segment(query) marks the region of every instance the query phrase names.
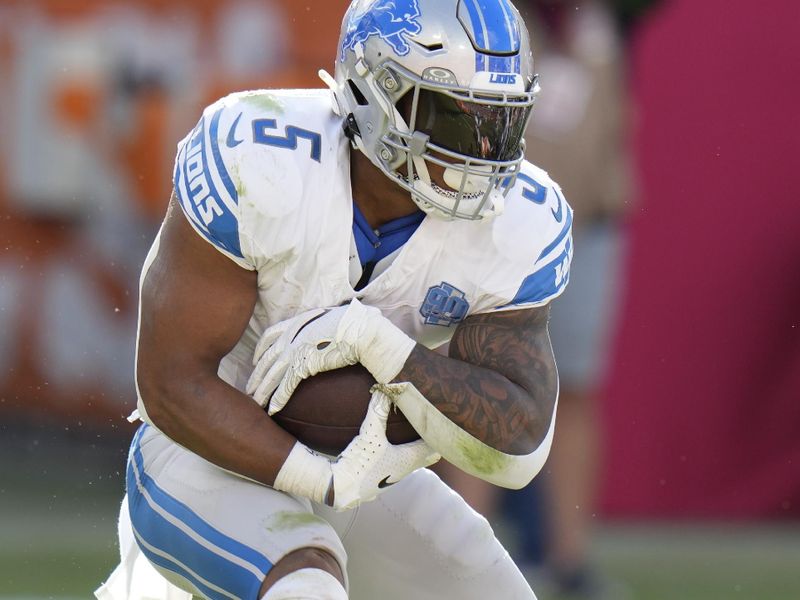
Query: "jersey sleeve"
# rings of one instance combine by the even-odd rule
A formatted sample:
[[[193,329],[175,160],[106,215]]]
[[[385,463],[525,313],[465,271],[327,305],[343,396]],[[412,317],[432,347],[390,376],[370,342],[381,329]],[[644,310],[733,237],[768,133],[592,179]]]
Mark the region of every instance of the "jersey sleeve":
[[[562,293],[569,282],[570,266],[573,254],[572,227],[573,213],[558,185],[550,181],[542,197],[541,208],[545,214],[541,248],[534,260],[526,277],[522,280],[516,293],[509,303],[497,308],[501,310],[524,308],[545,305]]]
[[[174,187],[180,206],[194,228],[203,238],[241,267],[251,270],[255,268],[252,258],[249,254],[247,237],[242,227],[238,193],[229,171],[230,151],[221,135],[220,122],[229,120],[224,102],[220,101],[206,109],[198,124],[178,145],[174,171]]]

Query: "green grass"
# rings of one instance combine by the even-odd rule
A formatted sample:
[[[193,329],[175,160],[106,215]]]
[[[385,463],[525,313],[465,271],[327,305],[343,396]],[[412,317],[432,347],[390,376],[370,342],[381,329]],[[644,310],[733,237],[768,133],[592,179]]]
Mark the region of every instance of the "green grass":
[[[638,599],[650,600],[800,600],[800,529],[796,527],[768,527],[673,525],[605,528],[597,537],[594,552],[597,562],[613,577],[626,583]]]
[[[111,553],[105,548],[80,548],[72,550],[50,550],[46,548],[35,548],[16,554],[0,553],[0,579],[5,594],[14,594],[19,597],[66,598],[90,598],[92,592],[110,571],[116,559],[114,548]]]
[[[606,527],[597,536],[594,549],[598,564],[611,576],[626,586],[635,600],[800,600],[800,544],[797,532],[763,528],[740,528],[710,529],[694,526],[650,526],[643,527]],[[17,523],[10,538],[3,522],[3,546],[0,550],[0,600],[14,598],[87,598],[116,564],[117,554],[113,519],[114,507],[110,505],[98,516],[99,522],[92,524],[88,514],[81,518],[53,513],[45,517],[30,515]],[[541,593],[539,600],[551,600]]]
[[[0,435],[0,600],[66,600],[92,598],[92,593],[117,563],[116,516],[122,491],[121,466],[125,449],[109,444],[102,448],[81,442],[81,446],[31,443],[28,439],[9,442]],[[723,526],[712,527],[695,524],[654,524],[635,526],[604,525],[595,536],[592,552],[597,564],[612,578],[624,584],[633,600],[800,600],[800,524],[765,527]],[[542,589],[538,600],[554,600]]]
[[[51,431],[27,431],[17,434],[13,430],[0,435],[0,600],[52,598],[60,600],[71,598],[91,599],[93,591],[110,572],[118,560],[116,525],[119,502],[123,493],[124,441],[112,440],[100,443],[95,436],[66,440]]]
[[[49,532],[36,539],[15,535],[10,536],[4,531],[2,535],[3,540],[0,552],[0,599],[8,595],[51,597],[55,598],[72,597],[87,598],[112,570],[118,559],[114,529],[109,528],[101,535],[99,529],[93,539],[85,535],[75,536],[73,543],[65,544],[62,540],[68,535],[59,530],[61,523],[55,522]],[[56,537],[56,544],[48,543]],[[33,523],[31,529],[38,529]]]
[[[118,559],[116,536],[116,502],[107,496],[90,500],[91,510],[76,506],[70,502],[44,504],[42,496],[28,496],[17,493],[12,498],[5,494],[0,507],[0,599],[10,595],[61,598],[71,597],[82,598],[91,597],[91,593],[113,568]]]

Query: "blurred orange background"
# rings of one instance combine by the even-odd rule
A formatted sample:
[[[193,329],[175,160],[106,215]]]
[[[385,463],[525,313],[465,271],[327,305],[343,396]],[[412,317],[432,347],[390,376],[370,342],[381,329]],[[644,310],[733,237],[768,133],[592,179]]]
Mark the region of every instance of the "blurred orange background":
[[[663,2],[632,36],[629,63],[635,110],[629,114],[639,190],[629,224],[632,235],[622,322],[604,396],[605,453],[603,510],[612,517],[795,518],[800,516],[800,239],[800,209],[793,183],[799,167],[800,6],[793,0],[776,0],[762,6],[727,0],[674,0]],[[194,124],[204,105],[233,90],[258,87],[319,87],[318,68],[332,70],[339,24],[347,2],[264,2],[209,0],[1,0],[0,9],[0,419],[37,426],[74,423],[129,435],[124,418],[135,405],[133,367],[138,271],[169,197],[174,146]]]

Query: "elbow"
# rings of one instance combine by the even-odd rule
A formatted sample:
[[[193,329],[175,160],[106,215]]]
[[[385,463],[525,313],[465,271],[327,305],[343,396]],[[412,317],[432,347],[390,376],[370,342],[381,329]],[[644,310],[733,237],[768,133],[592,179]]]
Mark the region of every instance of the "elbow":
[[[521,489],[530,483],[541,471],[549,455],[554,435],[557,396],[554,392],[552,398],[548,397],[542,401],[529,403],[528,421],[520,437],[517,451],[513,456],[507,455],[508,460],[514,464],[512,468],[502,469],[495,483],[500,486],[510,489]]]
[[[530,451],[523,455],[506,455],[505,459],[509,462],[503,469],[498,470],[492,483],[510,489],[521,489],[530,483],[541,471],[549,455],[553,439],[555,424],[554,414],[544,429],[544,433],[535,439],[539,440],[531,447]]]
[[[173,382],[176,379],[151,371],[144,372],[137,368],[136,380],[137,400],[137,406],[141,419],[167,434],[174,430],[177,416],[177,409],[182,395]]]
[[[137,368],[135,384],[136,384],[137,400],[137,410],[142,421],[154,426],[161,431],[164,428],[162,423],[165,419],[163,415],[164,411],[163,404],[160,400],[162,396],[158,391],[158,386],[156,381],[150,376],[142,376]]]
[[[527,399],[523,410],[524,418],[524,425],[520,428],[520,432],[515,444],[514,454],[526,455],[536,451],[544,444],[554,424],[557,399],[557,392],[547,392]]]

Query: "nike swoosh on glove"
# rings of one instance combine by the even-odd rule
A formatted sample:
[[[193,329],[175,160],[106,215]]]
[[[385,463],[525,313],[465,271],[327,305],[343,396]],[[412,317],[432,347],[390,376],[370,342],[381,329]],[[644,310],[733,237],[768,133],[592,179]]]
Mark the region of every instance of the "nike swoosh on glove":
[[[390,398],[381,391],[375,390],[372,395],[366,416],[358,434],[332,465],[334,498],[333,507],[339,510],[352,508],[363,502],[373,499],[386,488],[420,468],[426,467],[438,461],[441,457],[422,440],[395,445],[387,441],[386,428],[388,416],[393,407]]]
[[[371,398],[367,413],[358,434],[338,457],[331,459],[310,450],[300,442],[296,443],[280,470],[273,484],[274,488],[327,504],[338,510],[347,510],[373,499],[385,489],[420,468],[427,467],[440,459],[440,455],[432,450],[423,440],[397,445],[389,443],[386,436],[386,427],[388,416],[393,407],[389,396],[376,389]]]

